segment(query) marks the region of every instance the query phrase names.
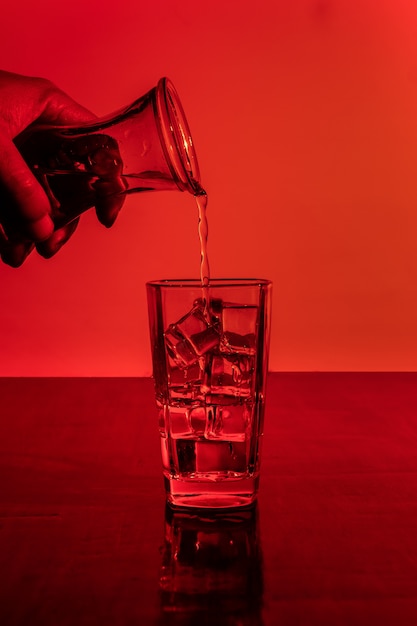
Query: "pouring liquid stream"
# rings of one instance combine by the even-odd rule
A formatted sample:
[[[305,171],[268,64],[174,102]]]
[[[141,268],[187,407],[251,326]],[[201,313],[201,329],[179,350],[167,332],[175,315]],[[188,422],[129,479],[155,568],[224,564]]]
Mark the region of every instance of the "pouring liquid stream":
[[[209,295],[210,273],[209,263],[207,251],[208,232],[207,209],[208,198],[206,193],[203,189],[199,189],[195,196],[198,209],[198,232],[199,236],[201,260],[200,265],[200,276],[205,316],[209,321]]]

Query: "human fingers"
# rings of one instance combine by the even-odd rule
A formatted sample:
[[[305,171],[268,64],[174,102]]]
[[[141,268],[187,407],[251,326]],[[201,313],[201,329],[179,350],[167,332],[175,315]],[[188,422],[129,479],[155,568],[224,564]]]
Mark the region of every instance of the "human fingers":
[[[7,236],[15,239],[18,233],[25,239],[40,241],[46,239],[52,234],[54,227],[50,214],[50,202],[44,190],[27,165],[12,141],[0,129],[0,222],[3,226]]]
[[[29,241],[23,242],[12,242],[6,235],[0,224],[0,257],[3,262],[8,265],[15,268],[19,267],[34,248],[34,243]]]
[[[36,244],[36,249],[41,256],[48,259],[57,253],[65,243],[67,243],[70,238],[74,233],[78,225],[79,217],[65,226],[54,231],[54,233],[46,240]]]
[[[97,116],[88,109],[79,103],[49,80],[45,79],[35,79],[39,84],[40,113],[36,119],[37,124],[59,125],[59,126],[83,124],[98,118]]]
[[[96,150],[90,154],[89,165],[89,169],[98,177],[93,185],[96,197],[95,202],[96,213],[99,221],[106,227],[111,227],[114,223],[124,203],[125,195],[128,185],[126,181],[123,177],[123,163],[117,143],[113,138],[105,135],[98,135],[95,140],[101,139],[101,143]]]
[[[32,124],[66,125],[83,123],[95,118],[92,112],[78,103],[48,79],[21,75],[0,70],[0,121],[4,123],[9,136],[13,139]]]
[[[99,181],[95,184],[96,196],[95,208],[97,217],[100,223],[109,228],[113,225],[124,203],[125,197],[124,193],[126,189],[126,182],[120,177],[109,180],[103,180]]]

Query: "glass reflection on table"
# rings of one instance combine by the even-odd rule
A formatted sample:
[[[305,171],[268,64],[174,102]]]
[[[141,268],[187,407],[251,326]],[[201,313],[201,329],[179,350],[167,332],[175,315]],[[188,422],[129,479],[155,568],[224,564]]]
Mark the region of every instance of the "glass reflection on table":
[[[217,512],[174,510],[167,504],[165,512],[165,533],[160,576],[161,626],[175,625],[214,624],[218,626],[262,626],[262,604],[263,584],[261,551],[259,537],[259,514],[257,506],[248,510]]]

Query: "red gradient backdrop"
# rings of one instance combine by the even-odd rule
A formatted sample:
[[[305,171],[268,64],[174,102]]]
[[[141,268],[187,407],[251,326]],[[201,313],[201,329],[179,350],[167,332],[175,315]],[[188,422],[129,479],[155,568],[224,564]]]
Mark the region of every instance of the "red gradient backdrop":
[[[209,252],[213,276],[263,276],[274,281],[273,324],[270,365],[272,370],[416,370],[417,359],[417,6],[410,0],[239,0],[200,2],[184,0],[142,2],[127,0],[114,6],[96,0],[67,2],[23,0],[3,6],[0,57],[5,70],[48,77],[86,106],[102,115],[134,100],[167,74],[177,87],[190,122],[209,199]],[[115,226],[107,232],[91,215],[85,215],[73,240],[49,262],[33,255],[20,270],[0,266],[1,375],[148,375],[151,370],[144,282],[149,279],[198,275],[197,210],[193,198],[180,192],[130,196]]]

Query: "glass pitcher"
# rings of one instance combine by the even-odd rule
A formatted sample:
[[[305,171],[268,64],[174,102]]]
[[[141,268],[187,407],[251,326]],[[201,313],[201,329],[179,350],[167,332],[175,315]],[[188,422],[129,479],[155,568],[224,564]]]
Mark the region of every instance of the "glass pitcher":
[[[187,121],[175,87],[168,78],[162,78],[154,88],[131,104],[110,115],[79,126],[38,126],[23,134],[16,140],[18,149],[46,191],[51,204],[52,216],[56,229],[69,223],[86,210],[115,195],[123,195],[145,191],[172,190],[187,191],[195,195],[204,194],[200,182],[200,174],[195,149]]]

